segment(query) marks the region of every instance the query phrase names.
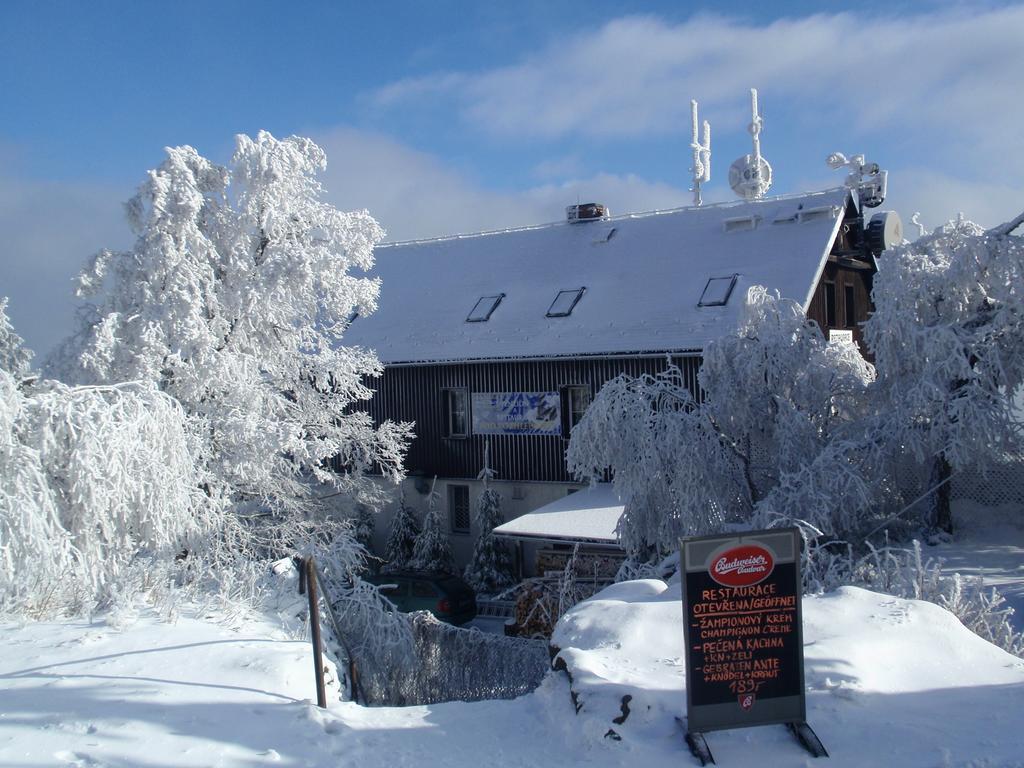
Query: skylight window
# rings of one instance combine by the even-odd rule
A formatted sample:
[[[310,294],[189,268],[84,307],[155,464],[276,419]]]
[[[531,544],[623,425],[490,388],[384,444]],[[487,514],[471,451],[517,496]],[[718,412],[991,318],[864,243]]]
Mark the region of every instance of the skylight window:
[[[726,277],[714,277],[709,279],[706,285],[698,305],[699,307],[718,306],[726,306],[736,282],[738,275],[734,274]]]
[[[478,300],[467,317],[465,322],[484,322],[488,320],[506,294],[502,293],[497,295],[483,296]]]
[[[569,290],[563,290],[559,292],[546,314],[546,317],[565,317],[570,315],[573,309],[582,296],[586,289],[584,286],[580,288]]]

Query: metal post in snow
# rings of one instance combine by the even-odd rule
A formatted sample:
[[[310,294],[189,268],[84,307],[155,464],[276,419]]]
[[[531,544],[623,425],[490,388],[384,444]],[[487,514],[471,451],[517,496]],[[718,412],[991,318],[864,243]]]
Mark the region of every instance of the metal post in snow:
[[[320,620],[317,592],[317,577],[314,559],[312,555],[304,560],[305,582],[308,597],[309,615],[317,697],[317,705],[322,708],[326,708],[326,694],[324,682]]]

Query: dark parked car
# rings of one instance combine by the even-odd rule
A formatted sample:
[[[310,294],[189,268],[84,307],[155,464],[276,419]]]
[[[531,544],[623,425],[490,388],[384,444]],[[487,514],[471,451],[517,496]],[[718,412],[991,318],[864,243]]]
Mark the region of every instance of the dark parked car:
[[[475,618],[477,611],[474,591],[461,579],[455,576],[424,573],[412,571],[398,571],[378,574],[366,578],[369,582],[378,585],[383,595],[393,602],[400,611],[407,612],[423,610],[429,611],[440,620],[455,625],[465,624]]]

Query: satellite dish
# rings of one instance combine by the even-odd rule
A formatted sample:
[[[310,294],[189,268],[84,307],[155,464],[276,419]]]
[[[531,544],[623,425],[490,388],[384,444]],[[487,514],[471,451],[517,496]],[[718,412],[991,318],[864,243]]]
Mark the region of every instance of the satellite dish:
[[[872,254],[878,256],[885,250],[895,247],[903,242],[903,227],[901,218],[896,211],[881,211],[872,216],[866,232],[868,246]]]
[[[748,154],[735,160],[730,167],[728,174],[729,183],[733,191],[740,197],[746,200],[752,200],[762,198],[772,184],[772,168],[766,159]]]

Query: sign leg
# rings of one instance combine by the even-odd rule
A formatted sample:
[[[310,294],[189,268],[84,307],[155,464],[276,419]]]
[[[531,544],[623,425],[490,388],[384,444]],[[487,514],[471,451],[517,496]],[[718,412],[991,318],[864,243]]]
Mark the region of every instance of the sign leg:
[[[679,717],[675,717],[676,721],[685,733],[685,740],[693,756],[700,761],[701,766],[712,765],[716,765],[715,761],[708,745],[702,733],[688,731],[683,721]]]
[[[805,722],[791,722],[787,724],[789,729],[804,748],[815,758],[829,756],[827,751],[811,727]]]

